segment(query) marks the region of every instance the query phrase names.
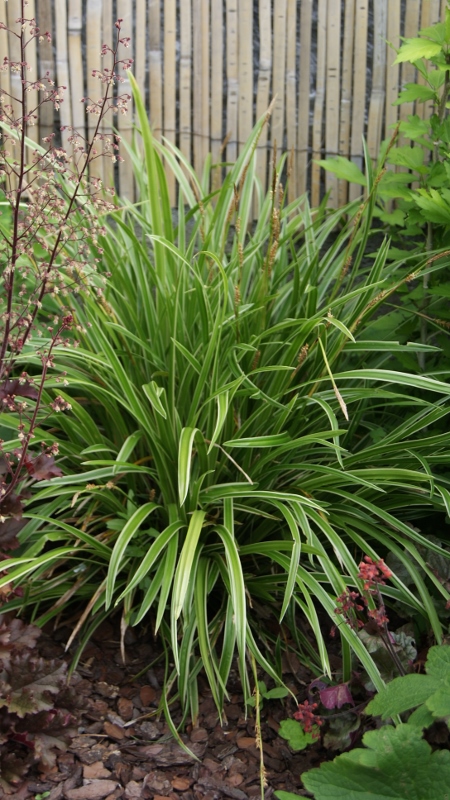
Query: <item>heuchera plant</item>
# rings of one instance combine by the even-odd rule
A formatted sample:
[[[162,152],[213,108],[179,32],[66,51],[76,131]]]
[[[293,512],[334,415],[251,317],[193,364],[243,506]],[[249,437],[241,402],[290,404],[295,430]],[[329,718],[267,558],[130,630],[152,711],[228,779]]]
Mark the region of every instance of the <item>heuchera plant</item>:
[[[43,401],[44,388],[54,368],[56,348],[75,346],[73,332],[77,327],[72,314],[64,308],[64,295],[84,289],[93,282],[101,251],[97,244],[98,235],[105,233],[99,219],[114,207],[105,194],[114,194],[114,189],[105,190],[99,178],[89,176],[89,167],[98,157],[120,161],[118,135],[102,133],[102,122],[108,111],[126,113],[129,95],[118,93],[117,84],[124,80],[119,74],[119,69],[128,70],[133,59],[119,59],[119,47],[128,45],[129,39],[121,35],[121,19],[116,22],[116,40],[114,46],[102,45],[101,56],[109,56],[112,66],[92,72],[100,81],[103,92],[100,100],[85,96],[86,112],[98,117],[92,137],[87,140],[84,131],[68,128],[70,153],[62,148],[55,133],[44,138],[42,147],[26,138],[27,129],[36,123],[42,106],[50,103],[56,111],[64,100],[65,86],[57,86],[48,73],[40,77],[31,76],[26,52],[32,42],[50,41],[50,34],[39,29],[35,19],[26,17],[26,0],[21,1],[21,14],[13,30],[0,21],[0,29],[17,38],[20,46],[20,61],[11,61],[6,55],[0,69],[20,75],[20,97],[14,98],[2,89],[0,99],[0,124],[2,137],[0,151],[0,188],[3,194],[3,216],[0,220],[1,293],[0,298],[0,412],[4,426],[17,429],[16,439],[6,445],[0,438],[0,549],[12,549],[17,546],[24,500],[28,496],[30,483],[62,475],[61,470],[55,463],[58,443],[35,442],[37,428],[51,413],[69,410],[71,405],[59,394],[46,406]],[[36,374],[29,374],[30,365],[37,361],[40,366]],[[94,280],[100,293],[103,276]],[[37,103],[30,106],[29,99],[37,94]],[[5,413],[11,414],[12,424],[5,419]]]

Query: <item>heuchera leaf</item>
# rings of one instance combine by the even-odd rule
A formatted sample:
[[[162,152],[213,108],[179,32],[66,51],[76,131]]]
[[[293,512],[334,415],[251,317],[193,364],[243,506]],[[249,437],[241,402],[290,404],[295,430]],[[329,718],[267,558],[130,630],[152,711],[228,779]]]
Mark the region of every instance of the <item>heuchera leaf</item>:
[[[26,461],[25,465],[28,472],[36,481],[47,480],[56,477],[63,477],[63,472],[59,467],[55,465],[55,461],[54,456],[42,453],[34,458]]]
[[[408,800],[448,800],[448,788],[450,784],[450,752],[442,750],[433,753],[429,744],[424,740],[420,729],[409,725],[401,725],[396,728],[389,726],[366,733],[363,739],[366,748],[358,748],[302,775],[303,783],[308,791],[314,794],[315,800],[378,800],[396,799]]]
[[[11,401],[17,396],[30,399],[37,400],[38,396],[38,391],[35,386],[26,381],[22,383],[17,379],[13,380],[5,380],[0,386],[0,401],[5,402]]]
[[[11,658],[10,670],[3,669],[0,673],[0,707],[6,707],[10,713],[16,713],[21,719],[27,714],[31,714],[52,709],[54,704],[53,695],[57,695],[65,685],[66,665],[35,657],[28,651],[23,653],[14,653]]]
[[[347,703],[354,705],[354,701],[353,699],[347,683],[343,683],[335,686],[331,686],[321,690],[320,693],[320,699],[323,706],[328,709],[340,708]]]

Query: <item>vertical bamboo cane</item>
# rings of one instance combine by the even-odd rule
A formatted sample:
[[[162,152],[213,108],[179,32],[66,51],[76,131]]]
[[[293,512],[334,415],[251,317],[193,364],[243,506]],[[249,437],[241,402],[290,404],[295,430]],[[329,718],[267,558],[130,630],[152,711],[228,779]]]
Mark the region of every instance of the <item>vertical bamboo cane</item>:
[[[263,115],[269,106],[270,84],[272,61],[272,46],[271,42],[272,28],[272,23],[271,4],[270,0],[259,0],[259,18],[260,40],[259,65],[257,90],[256,109],[256,115],[258,119]],[[258,143],[256,173],[265,191],[267,183],[267,157],[268,125],[265,125],[262,131]]]
[[[253,37],[253,0],[240,0],[238,6],[238,29],[239,33],[238,44],[239,95],[238,116],[238,129],[239,151],[241,151],[252,130],[253,124],[253,55],[252,51]]]
[[[311,202],[313,206],[319,205],[320,199],[321,167],[314,161],[322,158],[323,141],[322,132],[324,97],[325,99],[325,79],[326,57],[326,36],[327,0],[319,0],[318,7],[317,38],[317,61],[316,84],[316,93],[314,106],[312,139],[313,161],[311,173]]]
[[[84,83],[84,68],[82,50],[82,41],[81,37],[82,27],[82,4],[81,0],[69,0],[68,13],[68,48],[71,95],[67,100],[71,105],[72,126],[84,137],[86,133],[86,115],[85,106],[80,101],[85,94]]]
[[[14,117],[22,116],[23,113],[20,101],[22,92],[20,72],[9,72],[12,99],[11,103],[13,108]],[[8,27],[13,31],[18,32],[19,27],[16,21],[21,15],[21,11],[20,0],[11,0],[7,3],[8,21]],[[16,62],[21,62],[20,44],[18,38],[10,33],[8,38],[9,56],[10,60]]]
[[[112,0],[103,0],[102,9],[102,42],[112,47],[114,43],[116,30],[113,26],[112,10]],[[106,157],[103,160],[103,180],[105,186],[110,187],[114,186],[114,164],[110,158]],[[113,127],[114,122],[113,111],[108,111],[103,120],[102,125],[102,133],[112,142]],[[112,69],[113,63],[112,55],[108,52],[103,58],[102,64],[103,68]]]
[[[340,61],[341,21],[341,4],[329,0],[328,4],[327,25],[327,52],[326,75],[326,116],[325,143],[327,156],[338,154],[339,146],[340,91]],[[329,203],[331,207],[337,207],[338,201],[338,179],[332,172],[327,171],[325,177],[326,189],[329,193]]]
[[[60,107],[59,113],[61,126],[67,127],[61,133],[62,144],[65,150],[70,151],[70,146],[68,140],[70,132],[67,128],[72,126],[71,99],[73,88],[70,84],[68,53],[66,3],[61,3],[57,2],[54,7],[55,19],[56,55],[57,85],[62,85],[67,87],[65,94],[64,101]],[[74,87],[75,91],[79,94],[79,87]],[[83,95],[81,83],[81,93],[79,96]]]
[[[134,181],[132,173],[125,161],[119,164],[119,172],[120,192],[121,196],[133,201],[134,199]],[[119,114],[117,120],[117,126],[121,137],[131,146],[133,139],[133,105],[131,99],[128,105],[128,113],[125,115]],[[132,36],[133,28],[133,24],[132,7],[128,0],[117,0],[117,16],[123,20],[121,30],[124,36]],[[121,74],[125,81],[119,85],[119,90],[120,94],[127,94],[131,95],[131,85],[126,71]],[[133,48],[132,44],[127,52],[128,57],[133,57]]]
[[[406,7],[404,36],[408,38],[417,36],[419,26],[420,0],[408,0]],[[416,71],[413,65],[405,62],[401,64],[401,85],[403,86],[409,82],[415,82],[416,78]],[[414,102],[409,103],[405,103],[401,105],[399,115],[401,120],[406,120],[408,116],[414,113]],[[405,142],[402,136],[399,141],[404,144]]]
[[[135,45],[134,49],[135,53],[133,67],[133,74],[145,98],[146,71],[147,43],[146,8],[146,4],[145,0],[136,0],[135,21],[134,43]],[[125,34],[133,37],[133,33],[131,29]]]
[[[385,129],[386,139],[390,135],[392,127],[396,125],[398,118],[398,106],[392,105],[398,97],[399,91],[399,64],[393,64],[395,57],[395,51],[390,48],[387,51],[386,64],[386,75],[385,79],[386,85]],[[400,0],[389,0],[388,6],[387,25],[387,40],[393,47],[398,49],[400,45]]]
[[[384,105],[385,105],[385,75],[386,53],[387,20],[387,0],[379,0],[374,6],[374,35],[372,81],[372,89],[369,109],[367,143],[370,156],[373,161],[377,159],[381,141]]]
[[[99,82],[98,78],[92,74],[93,70],[100,69],[101,33],[101,0],[87,0],[86,60],[87,80],[87,94],[95,103],[99,98],[104,87]],[[94,177],[103,178],[102,160],[101,154],[102,150],[102,142],[97,142],[94,147],[93,151],[94,157],[89,166],[89,170],[90,176]],[[88,139],[91,140],[98,121],[97,115],[88,114],[87,119],[88,135]],[[76,87],[72,86],[72,94]],[[95,157],[95,151],[99,154]]]
[[[223,57],[224,53],[223,32],[223,0],[211,0],[211,145],[212,163],[217,164],[222,161],[221,148],[223,137]],[[212,172],[212,189],[216,190],[221,186],[222,170],[218,165]]]
[[[38,112],[37,108],[38,100],[38,91],[32,88],[27,94],[27,106],[28,114],[33,114],[34,119],[27,124],[26,129],[27,136],[33,141],[37,143],[39,140],[39,133]],[[28,80],[35,81],[38,79],[37,55],[37,45],[36,38],[33,38],[27,46],[26,55],[26,62],[30,65],[31,69],[28,75]],[[30,0],[26,10],[26,15],[28,19],[36,19],[36,13],[35,0]]]
[[[160,0],[149,0],[148,10],[149,28],[149,87],[150,109],[150,120],[154,137],[160,140],[162,133],[163,126],[162,117],[162,66],[161,33]]]
[[[193,0],[193,82],[194,88],[193,111],[194,143],[194,167],[198,174],[202,172],[206,156],[209,150],[209,35],[209,0]]]
[[[164,109],[164,137],[175,144],[176,122],[176,54],[175,50],[176,46],[176,4],[175,0],[165,0],[164,7],[164,83],[163,87]],[[166,165],[166,176],[171,206],[174,207],[176,203],[176,192],[174,172]]]
[[[191,112],[191,83],[192,61],[192,34],[191,27],[192,23],[191,4],[191,0],[184,0],[180,4],[180,68],[179,72],[180,98],[180,108],[179,112],[180,128],[180,149],[183,154],[190,163],[192,162],[192,135]]]
[[[301,195],[306,191],[309,156],[310,110],[311,55],[312,13],[312,0],[302,0],[300,7],[300,53],[299,76],[298,115],[298,132],[297,145],[298,153],[296,174],[297,172],[297,196]]]
[[[227,162],[234,163],[237,157],[238,123],[238,96],[239,92],[238,73],[238,43],[237,14],[238,4],[237,0],[226,0],[226,57],[227,79],[227,113],[226,120],[228,141],[227,150]]]
[[[364,131],[366,80],[367,40],[368,8],[368,0],[359,0],[356,6],[355,25],[355,43],[353,77],[353,95],[351,137],[351,159],[360,169],[364,170],[362,139]],[[350,201],[356,199],[361,193],[361,187],[351,183],[349,190]]]
[[[42,79],[48,72],[52,80],[54,78],[53,45],[45,39],[39,43],[38,52],[38,76]],[[52,35],[52,9],[50,0],[38,0],[37,13],[37,22],[42,34],[48,32]],[[51,103],[44,103],[39,110],[39,136],[40,140],[50,135],[53,131],[53,107]]]
[[[440,21],[440,0],[428,0],[428,2],[422,2],[420,25],[421,29],[432,25]],[[416,103],[416,114],[423,119],[429,118],[433,112],[433,101],[426,101],[428,102]],[[425,85],[425,81],[419,73],[417,80],[419,84]]]
[[[353,78],[352,74],[355,20],[355,0],[346,0],[344,12],[344,41],[342,63],[342,84],[339,141],[339,154],[348,158],[350,154],[350,139]],[[338,202],[339,206],[343,206],[347,202],[348,196],[348,182],[339,179],[338,184]]]
[[[278,147],[283,148],[284,143],[285,99],[286,38],[286,24],[287,0],[274,0],[273,13],[273,61],[272,84],[272,97],[276,98],[276,102],[273,110],[271,122],[271,143],[277,142]]]
[[[296,168],[296,134],[297,130],[296,97],[297,92],[296,83],[296,57],[297,5],[296,0],[288,0],[287,7],[287,18],[286,35],[287,39],[286,56],[286,138],[287,150],[289,154],[293,153],[294,157],[292,164],[292,170],[289,181],[288,188],[288,199],[291,203],[296,197],[296,182],[295,178]]]

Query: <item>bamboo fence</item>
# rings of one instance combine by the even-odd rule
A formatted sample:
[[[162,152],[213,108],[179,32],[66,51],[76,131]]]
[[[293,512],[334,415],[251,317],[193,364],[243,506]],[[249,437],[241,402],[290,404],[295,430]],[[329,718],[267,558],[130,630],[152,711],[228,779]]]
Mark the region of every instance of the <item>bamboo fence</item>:
[[[211,159],[211,179],[202,178],[204,191],[217,189],[228,163],[236,160],[254,124],[276,96],[272,115],[258,142],[256,172],[264,190],[270,185],[272,152],[291,151],[288,193],[290,201],[308,191],[315,206],[327,190],[334,207],[358,196],[360,189],[324,172],[316,162],[326,156],[343,155],[363,167],[363,135],[374,160],[381,144],[397,121],[415,112],[421,116],[430,113],[425,104],[392,105],[404,83],[418,80],[412,65],[392,65],[396,55],[387,42],[398,48],[402,36],[415,36],[418,30],[443,18],[446,0],[208,0],[28,0],[27,16],[35,16],[41,31],[51,31],[53,43],[32,44],[27,60],[39,78],[48,71],[67,89],[59,114],[63,147],[69,148],[69,125],[89,135],[96,120],[85,112],[81,97],[98,95],[99,82],[92,76],[92,70],[109,64],[99,56],[102,43],[112,43],[115,33],[113,12],[123,19],[122,34],[130,37],[134,73],[145,99],[154,136],[174,144],[202,176],[206,162]],[[91,171],[109,186],[115,181],[120,193],[132,201],[136,196],[129,158],[116,169],[110,160],[98,158]],[[139,137],[133,127],[133,108],[128,115],[104,119],[103,132],[111,131],[115,123],[126,144],[139,146]],[[35,126],[28,125],[27,133],[36,143],[49,134],[54,126],[53,110],[45,105]],[[20,12],[20,0],[0,0],[0,19],[12,27]],[[18,59],[17,39],[0,30],[0,58]],[[17,96],[21,87],[18,74],[0,72],[0,88]],[[167,170],[171,203],[177,203],[175,182]],[[127,92],[129,80],[120,89]],[[34,92],[29,103],[36,104]]]

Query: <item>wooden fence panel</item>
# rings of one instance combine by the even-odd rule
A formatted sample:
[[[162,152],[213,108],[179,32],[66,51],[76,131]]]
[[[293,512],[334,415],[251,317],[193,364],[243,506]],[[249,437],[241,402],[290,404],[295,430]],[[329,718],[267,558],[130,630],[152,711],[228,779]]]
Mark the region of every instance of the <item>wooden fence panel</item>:
[[[135,57],[133,70],[147,104],[150,123],[156,138],[167,137],[202,176],[208,153],[216,167],[203,177],[205,193],[221,184],[223,159],[233,163],[255,123],[277,95],[270,124],[265,127],[258,143],[256,173],[265,191],[270,184],[269,156],[276,140],[279,153],[284,147],[295,153],[288,195],[289,201],[309,189],[313,206],[319,202],[326,188],[335,207],[359,196],[361,188],[338,179],[315,163],[326,156],[341,155],[350,158],[363,169],[362,137],[366,137],[371,158],[376,159],[382,139],[389,137],[396,122],[413,113],[428,117],[431,104],[412,103],[393,106],[404,83],[419,79],[411,64],[393,65],[396,53],[385,44],[389,42],[398,49],[402,36],[415,37],[419,29],[445,18],[446,0],[288,0],[52,0],[28,0],[27,17],[35,15],[42,32],[51,31],[54,43],[33,42],[27,57],[37,77],[52,73],[57,83],[67,87],[57,126],[72,126],[86,136],[95,131],[96,117],[87,115],[80,98],[87,94],[98,101],[102,87],[91,71],[110,65],[110,57],[100,58],[101,43],[115,43],[114,14],[122,19],[122,35],[131,37],[131,47],[125,55]],[[117,177],[119,193],[133,201],[135,188],[129,159],[115,168],[111,158],[97,159],[90,170],[110,186]],[[126,116],[109,114],[102,124],[102,134],[111,136],[113,124],[129,145],[141,143],[133,131],[133,108]],[[54,129],[53,107],[43,104],[36,127],[28,126],[28,134],[38,142]],[[0,18],[13,28],[20,13],[20,0],[0,0]],[[20,96],[20,75],[3,71],[0,77],[1,88],[15,97]],[[18,39],[0,30],[1,53],[19,61]],[[177,203],[175,180],[167,169],[171,203]],[[69,129],[61,132],[62,145],[68,149]],[[29,107],[36,106],[36,91],[28,94]],[[119,91],[131,92],[127,76]]]

